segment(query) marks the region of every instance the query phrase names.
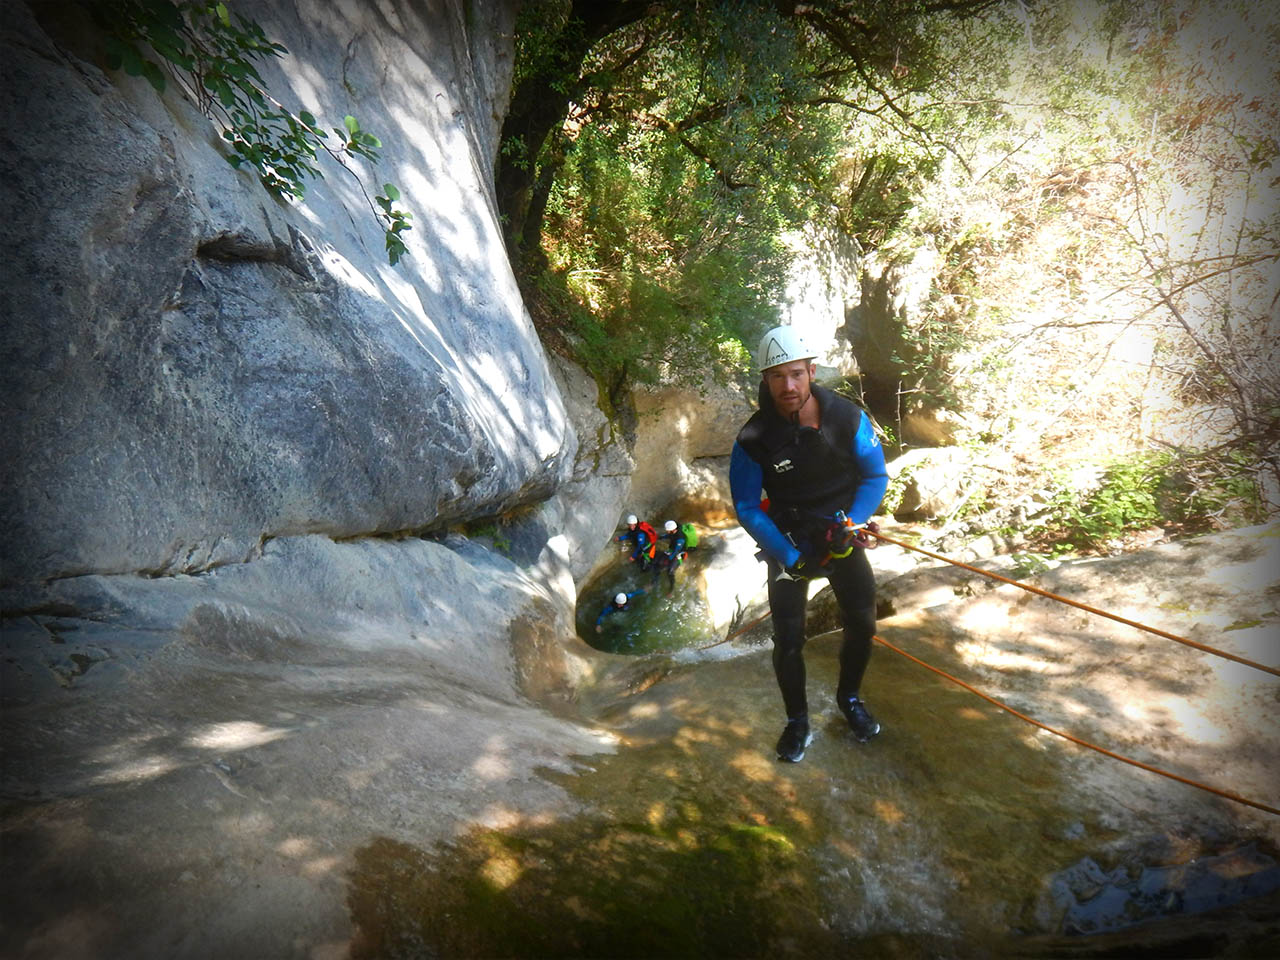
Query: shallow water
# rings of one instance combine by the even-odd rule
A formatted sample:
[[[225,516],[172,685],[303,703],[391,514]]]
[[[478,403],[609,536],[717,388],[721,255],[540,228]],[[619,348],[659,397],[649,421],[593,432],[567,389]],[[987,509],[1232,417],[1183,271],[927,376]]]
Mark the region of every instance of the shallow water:
[[[1215,856],[1206,856],[1179,863],[1147,865],[1126,864],[1105,872],[1092,858],[1085,858],[1051,878],[1049,898],[1063,914],[1060,924],[1063,934],[1080,935],[1121,930],[1142,922],[1183,914],[1194,915],[1280,891],[1280,864],[1253,844]]]
[[[801,764],[778,764],[771,750],[783,720],[766,648],[730,659],[667,665],[661,681],[605,707],[596,719],[621,737],[617,754],[591,757],[576,773],[547,772],[580,803],[572,817],[532,817],[497,828],[480,826],[443,847],[420,847],[404,839],[380,838],[359,852],[350,876],[352,917],[361,934],[354,956],[654,957],[975,956],[1132,956],[1149,941],[1160,945],[1142,956],[1221,955],[1228,945],[1261,957],[1278,943],[1269,920],[1246,914],[1251,899],[1265,913],[1275,896],[1275,849],[1245,844],[1223,821],[1213,828],[1214,800],[1190,816],[1178,809],[1187,799],[1180,784],[1157,784],[1167,797],[1159,815],[1123,820],[1110,796],[1080,787],[1078,763],[1015,720],[894,656],[874,655],[867,690],[885,731],[868,745],[854,742],[834,706],[838,635],[810,640],[807,655],[815,739]],[[1210,922],[1218,925],[1212,941],[1195,939]],[[642,617],[646,623],[664,601],[659,595]]]

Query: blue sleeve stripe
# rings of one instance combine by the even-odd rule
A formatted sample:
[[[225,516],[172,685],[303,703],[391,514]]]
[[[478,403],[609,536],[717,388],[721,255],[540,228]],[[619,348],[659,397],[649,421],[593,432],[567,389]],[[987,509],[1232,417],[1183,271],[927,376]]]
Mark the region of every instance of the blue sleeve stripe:
[[[854,523],[865,524],[878,509],[887,489],[888,478],[882,446],[875,434],[869,415],[863,413],[854,440],[853,456],[861,478],[852,503],[847,513]]]
[[[765,511],[761,507],[763,488],[763,473],[761,468],[736,441],[732,449],[729,474],[731,494],[739,522],[758,545],[785,566],[793,565],[800,557],[800,552],[788,541]]]

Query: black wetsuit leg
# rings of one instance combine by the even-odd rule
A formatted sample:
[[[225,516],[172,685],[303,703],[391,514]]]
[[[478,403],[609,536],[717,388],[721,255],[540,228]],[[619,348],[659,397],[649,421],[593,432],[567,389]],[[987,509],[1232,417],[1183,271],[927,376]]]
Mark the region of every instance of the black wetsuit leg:
[[[808,581],[777,580],[778,566],[770,562],[768,591],[774,632],[772,662],[788,719],[807,718],[806,675],[802,651],[805,643],[805,610],[808,594]]]
[[[838,702],[843,703],[849,698],[858,695],[865,670],[870,658],[876,622],[875,578],[864,549],[855,548],[848,557],[830,561],[828,567],[830,582],[841,612],[843,627],[843,640],[839,655],[840,672],[836,694]]]

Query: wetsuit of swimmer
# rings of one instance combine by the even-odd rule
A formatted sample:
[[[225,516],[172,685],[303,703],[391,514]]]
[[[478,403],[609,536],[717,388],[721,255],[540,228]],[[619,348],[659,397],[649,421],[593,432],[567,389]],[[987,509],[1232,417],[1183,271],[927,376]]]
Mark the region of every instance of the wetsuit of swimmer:
[[[687,545],[686,537],[680,527],[673,521],[667,521],[664,527],[664,532],[658,539],[665,544],[665,550],[659,560],[659,567],[666,572],[670,589],[674,589],[676,570],[681,566],[686,555]]]
[[[604,619],[613,614],[629,609],[629,604],[632,598],[645,594],[644,589],[629,592],[616,594],[602,609],[595,622],[595,629],[597,633],[601,632]]]
[[[629,558],[630,562],[640,562],[642,571],[648,569],[655,553],[648,534],[641,527],[635,515],[628,515],[627,520],[627,530],[615,538],[617,542],[633,541],[635,546]]]
[[[843,628],[836,699],[856,739],[865,742],[881,730],[860,697],[861,682],[869,660],[875,624],[875,581],[864,547],[875,543],[863,532],[857,547],[841,533],[831,542],[841,510],[856,529],[865,525],[878,507],[888,484],[884,456],[868,416],[850,401],[813,383],[815,355],[788,326],[766,333],[756,359],[762,373],[758,410],[740,431],[731,453],[730,478],[732,496],[739,521],[760,547],[768,566],[768,591],[774,629],[772,662],[788,720],[777,747],[778,759],[798,762],[811,740],[805,684],[805,609],[810,578],[827,577],[838,601]]]

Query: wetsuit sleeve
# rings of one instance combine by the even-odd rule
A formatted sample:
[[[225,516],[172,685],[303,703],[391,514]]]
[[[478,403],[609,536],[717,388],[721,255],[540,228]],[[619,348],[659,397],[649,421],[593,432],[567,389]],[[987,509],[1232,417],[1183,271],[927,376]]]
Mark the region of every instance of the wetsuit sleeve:
[[[600,626],[605,617],[612,612],[612,604],[607,604],[605,606],[595,620],[595,625]]]
[[[763,473],[760,465],[753,460],[736,441],[732,449],[729,471],[731,494],[739,522],[757,544],[771,556],[786,566],[793,566],[801,557],[800,551],[788,541],[773,521],[761,507],[761,499],[763,491]]]
[[[853,454],[861,479],[847,514],[855,524],[865,524],[878,509],[887,489],[888,478],[882,446],[876,436],[869,415],[863,414],[854,438]]]

